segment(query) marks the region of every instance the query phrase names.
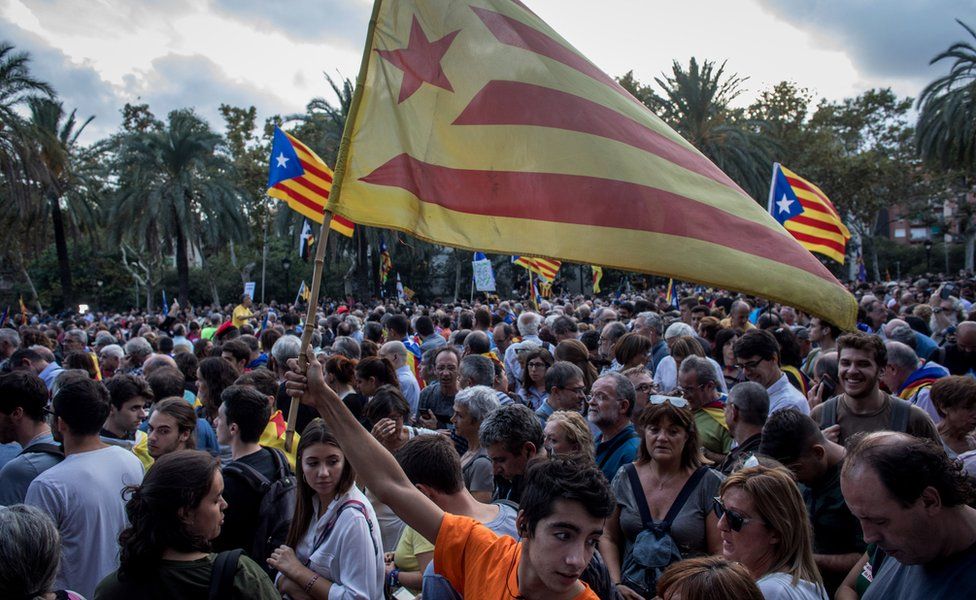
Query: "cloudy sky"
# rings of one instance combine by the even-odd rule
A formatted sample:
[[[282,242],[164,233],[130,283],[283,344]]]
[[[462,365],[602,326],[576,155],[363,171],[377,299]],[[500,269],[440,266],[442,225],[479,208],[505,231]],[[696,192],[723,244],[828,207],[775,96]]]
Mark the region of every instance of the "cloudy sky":
[[[175,108],[191,106],[219,127],[218,104],[256,105],[260,117],[299,112],[313,96],[332,97],[322,73],[351,78],[356,76],[372,0],[293,0],[287,3],[253,0],[0,0],[0,38],[32,53],[34,73],[53,84],[68,108],[96,117],[86,138],[91,140],[114,131],[120,121],[119,108],[126,102],[147,102],[160,117]],[[789,79],[828,99],[842,99],[872,87],[892,87],[898,94],[915,96],[928,81],[949,67],[927,65],[935,54],[968,35],[953,19],[963,17],[976,27],[976,0],[685,0],[678,2],[639,0],[523,0],[531,8],[602,69],[615,77],[631,69],[645,82],[669,68],[673,59],[685,62],[692,56],[728,62],[727,70],[749,77],[743,102],[778,81]]]

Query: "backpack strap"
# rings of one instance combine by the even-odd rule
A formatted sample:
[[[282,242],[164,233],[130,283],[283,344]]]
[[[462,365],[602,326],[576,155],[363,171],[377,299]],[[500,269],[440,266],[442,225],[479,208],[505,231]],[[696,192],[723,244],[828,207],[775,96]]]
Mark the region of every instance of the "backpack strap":
[[[636,468],[633,463],[628,463],[623,467],[629,479],[644,529],[649,529],[654,526],[654,522],[650,512]]]
[[[310,555],[330,536],[341,514],[347,509],[354,509],[361,513],[366,520],[369,531],[372,535],[373,529],[365,504],[357,500],[348,500],[339,506],[333,515],[327,522],[321,534],[318,535],[314,541]],[[378,550],[376,546],[375,539],[373,539],[374,551]]]
[[[52,455],[64,459],[64,453],[63,449],[60,445],[48,443],[36,443],[29,445],[22,450],[19,455],[34,453],[42,453]]]
[[[265,448],[271,452],[278,476],[276,480],[282,480],[288,477],[292,474],[287,462],[287,459],[281,451],[275,448]]]
[[[231,597],[231,592],[240,557],[243,552],[242,548],[233,550],[225,551],[218,554],[213,565],[210,580],[208,600],[219,600]]]
[[[663,522],[662,522],[668,529],[675,519],[692,493],[697,487],[699,483],[709,469],[708,467],[703,465],[696,470],[687,481],[672,504]]]
[[[639,437],[637,433],[632,431],[626,436],[619,436],[611,442],[607,448],[605,453],[597,466],[602,470],[606,464],[614,454],[622,445],[631,440]]]
[[[261,473],[249,465],[236,461],[232,461],[223,468],[223,473],[232,473],[238,475],[254,489],[262,494],[266,492],[271,485],[271,481]],[[271,449],[263,448],[272,453],[273,459],[277,467],[277,462],[278,458]]]
[[[832,397],[823,403],[823,409],[820,415],[820,428],[825,429],[836,424],[837,418],[837,404],[839,400],[839,396]]]
[[[889,426],[891,431],[900,432],[907,432],[910,415],[911,405],[907,401],[891,396],[890,397],[892,404],[892,411]]]

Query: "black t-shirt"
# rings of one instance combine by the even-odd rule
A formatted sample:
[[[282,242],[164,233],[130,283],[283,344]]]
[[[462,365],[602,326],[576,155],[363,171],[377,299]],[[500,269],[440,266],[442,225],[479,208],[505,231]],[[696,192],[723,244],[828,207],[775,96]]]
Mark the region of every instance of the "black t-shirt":
[[[224,513],[224,522],[219,536],[213,542],[213,550],[218,551],[240,548],[250,552],[262,496],[261,492],[252,487],[240,474],[229,472],[225,468],[223,472],[224,480],[224,488],[223,497],[228,505]],[[242,457],[234,461],[251,467],[271,481],[278,480],[272,451],[263,447],[259,451]]]
[[[435,382],[422,390],[420,395],[418,412],[420,416],[426,416],[426,411],[429,410],[434,414],[438,422],[438,428],[444,429],[448,428],[451,418],[453,415],[454,395],[447,395],[443,394],[439,382]]]

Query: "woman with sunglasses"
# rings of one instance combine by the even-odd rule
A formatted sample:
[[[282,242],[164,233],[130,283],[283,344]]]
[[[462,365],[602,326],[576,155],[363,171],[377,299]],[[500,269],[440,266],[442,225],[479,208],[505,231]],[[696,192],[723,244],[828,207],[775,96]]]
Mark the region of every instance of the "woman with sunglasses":
[[[651,396],[647,406],[639,418],[637,430],[641,439],[635,462],[622,467],[613,480],[612,487],[617,503],[614,513],[608,518],[600,544],[610,575],[622,597],[628,600],[642,598],[640,594],[622,581],[623,567],[627,562],[639,534],[643,533],[642,504],[646,504],[651,519],[658,527],[674,506],[676,511],[668,531],[683,559],[719,553],[721,549],[717,517],[712,510],[712,499],[720,486],[724,476],[704,465],[694,416],[684,399],[665,396]],[[631,469],[635,474],[640,487],[636,489]]]
[[[554,361],[550,352],[544,348],[534,348],[525,352],[520,353],[518,358],[523,368],[521,387],[518,392],[521,402],[534,410],[538,409],[548,398],[548,391],[545,385],[545,374]]]
[[[719,518],[718,526],[721,533],[722,553],[726,559],[742,563],[751,572],[766,600],[826,600],[827,596],[813,557],[812,535],[807,512],[801,493],[790,473],[785,468],[756,465],[734,472],[722,485],[720,497],[714,499],[714,514]]]

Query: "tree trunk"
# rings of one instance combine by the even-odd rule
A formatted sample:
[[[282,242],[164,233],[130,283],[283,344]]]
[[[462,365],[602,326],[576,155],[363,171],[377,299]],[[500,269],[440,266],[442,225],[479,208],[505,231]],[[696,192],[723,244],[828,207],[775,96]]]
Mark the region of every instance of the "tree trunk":
[[[461,281],[461,272],[462,268],[460,259],[457,255],[456,249],[454,252],[454,256],[456,264],[455,275],[454,298],[454,302],[457,302],[459,297]]]
[[[66,308],[73,304],[73,290],[71,273],[62,212],[59,205],[59,198],[51,193],[50,198],[54,234],[58,265],[59,276],[62,289],[62,305]]]
[[[188,258],[187,239],[185,233],[181,227],[176,226],[176,263],[178,279],[178,298],[181,306],[189,306],[189,271]],[[179,223],[178,218],[175,222]]]
[[[368,296],[368,243],[364,227],[357,227],[355,235],[357,235],[357,254],[356,258],[358,287],[357,293],[363,297]]]
[[[41,304],[39,298],[36,288],[33,282],[25,265],[21,263],[20,268],[30,289],[39,314],[44,312]]]

